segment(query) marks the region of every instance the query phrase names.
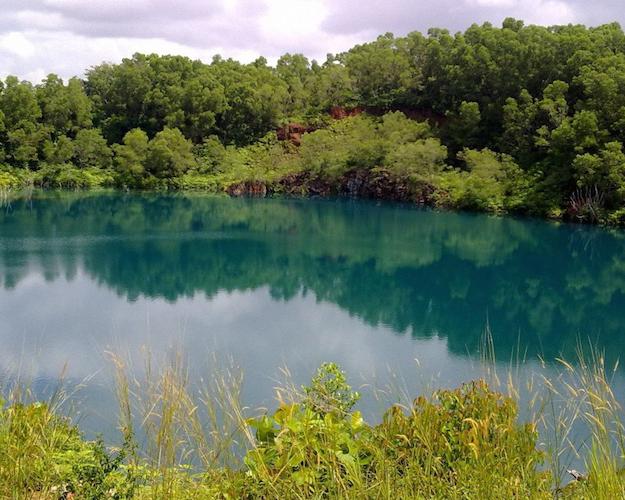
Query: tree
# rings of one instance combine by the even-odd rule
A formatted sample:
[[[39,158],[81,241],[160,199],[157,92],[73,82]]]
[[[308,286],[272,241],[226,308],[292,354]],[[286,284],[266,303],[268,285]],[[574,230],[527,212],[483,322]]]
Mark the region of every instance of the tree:
[[[623,145],[619,142],[615,141],[606,144],[602,150],[597,154],[585,153],[576,157],[573,163],[573,168],[577,178],[577,185],[582,188],[598,188],[602,193],[612,197],[611,201],[617,205],[625,199],[625,153],[623,153]]]
[[[147,134],[141,129],[135,128],[126,133],[123,139],[123,145],[114,145],[115,161],[115,167],[120,179],[122,185],[129,187],[140,187],[142,183],[145,172],[145,166],[148,154],[149,140]]]
[[[324,111],[336,106],[353,106],[356,102],[353,87],[353,82],[346,67],[342,64],[333,56],[328,56],[327,61],[320,67],[313,64],[313,69],[314,77],[311,84],[312,88],[311,93],[311,103],[316,109]]]
[[[407,118],[402,112],[391,112],[384,115],[381,122],[377,128],[382,137],[394,145],[412,142],[430,137],[433,134],[431,128],[427,122],[421,122]]]
[[[80,129],[92,127],[92,105],[84,90],[82,82],[76,78],[70,79],[66,87],[58,76],[51,74],[36,88],[37,97],[42,113],[42,122],[50,126],[54,136],[67,135],[74,137]]]
[[[163,179],[171,179],[183,174],[196,163],[192,153],[192,145],[177,128],[166,128],[157,134],[149,143],[146,161],[146,171],[158,178]]]
[[[43,151],[44,160],[48,163],[55,164],[63,164],[69,162],[74,157],[75,149],[73,141],[64,135],[60,135],[56,141],[46,140],[44,144]]]
[[[296,115],[304,112],[310,101],[311,91],[311,71],[310,64],[307,58],[301,54],[291,54],[287,53],[279,58],[276,65],[276,69],[277,75],[286,83],[288,95],[288,100],[285,111],[289,115]]]
[[[455,152],[464,148],[471,148],[479,145],[480,128],[481,120],[482,119],[479,104],[476,102],[470,102],[462,101],[458,110],[456,113],[448,113],[449,124],[448,124],[445,132],[445,136],[453,151]]]
[[[356,46],[348,52],[340,56],[340,60],[346,67],[353,82],[353,88],[359,102],[363,105],[388,109],[394,104],[402,101],[409,89],[419,88],[421,84],[421,76],[417,67],[411,66],[403,39],[395,39],[391,32],[379,37],[375,42]]]
[[[78,167],[83,168],[92,167],[105,169],[111,167],[112,163],[112,152],[101,133],[99,129],[83,129],[78,132],[74,141],[74,154],[73,158],[74,162]]]
[[[4,123],[8,130],[16,130],[26,123],[31,124],[36,123],[42,116],[40,108],[38,104],[33,86],[28,82],[20,82],[16,76],[10,76],[6,78],[3,92],[0,95],[0,109],[4,115]]]
[[[22,121],[19,127],[8,131],[7,136],[6,157],[12,165],[19,167],[35,169],[38,167],[39,153],[48,135],[47,130],[37,123],[32,122]]]
[[[5,157],[13,166],[31,168],[36,168],[39,157],[39,153],[48,134],[48,130],[39,123],[41,116],[41,110],[37,102],[33,86],[28,82],[20,82],[15,76],[8,76],[5,81],[4,88],[0,96],[0,110],[3,114],[3,123],[6,131],[5,148]]]
[[[276,127],[284,116],[287,108],[289,99],[287,85],[267,66],[260,64],[243,65],[232,60],[215,59],[211,66],[211,70],[222,85],[224,89],[226,104],[222,112],[217,115],[216,133],[224,145],[232,144],[240,146],[249,144],[265,136],[268,132]]]

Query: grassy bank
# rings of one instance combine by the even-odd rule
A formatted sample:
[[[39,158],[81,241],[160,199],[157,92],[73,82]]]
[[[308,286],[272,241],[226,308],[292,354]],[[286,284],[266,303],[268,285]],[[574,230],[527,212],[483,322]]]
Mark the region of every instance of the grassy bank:
[[[416,398],[410,407],[391,406],[376,425],[368,424],[354,407],[360,396],[347,383],[344,373],[334,364],[323,364],[309,385],[300,389],[288,383],[277,389],[279,407],[272,413],[256,413],[244,407],[239,399],[242,378],[237,369],[219,363],[204,387],[192,389],[181,357],[157,368],[148,362],[141,381],[132,377],[122,359],[112,356],[116,371],[122,446],[108,449],[101,441],[87,441],[63,411],[64,397],[61,391],[46,403],[32,402],[24,388],[7,391],[0,417],[0,495],[4,498],[484,498],[623,498],[625,482],[621,475],[625,438],[622,411],[612,391],[601,358],[594,357],[592,363],[581,362],[575,367],[563,362],[558,380],[541,380],[533,391],[531,419],[519,422],[514,384],[500,384],[491,372],[491,387],[483,379]],[[565,457],[573,451],[586,465],[582,479],[564,486]],[[589,428],[590,439],[583,447],[574,447],[569,435],[574,422],[580,420]]]

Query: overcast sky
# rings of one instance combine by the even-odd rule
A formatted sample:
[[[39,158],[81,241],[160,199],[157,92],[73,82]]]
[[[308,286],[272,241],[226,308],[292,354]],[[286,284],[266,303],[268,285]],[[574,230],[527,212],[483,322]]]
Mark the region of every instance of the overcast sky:
[[[272,62],[283,52],[300,52],[323,61],[327,52],[338,52],[388,31],[401,35],[414,30],[425,31],[432,26],[449,28],[453,31],[464,29],[474,22],[490,21],[498,25],[507,16],[523,19],[528,23],[547,25],[577,23],[592,25],[615,21],[625,24],[625,0],[304,0],[0,0],[0,78],[12,73],[37,82],[51,71],[65,77],[83,74],[84,70],[103,61],[116,62],[137,52],[185,55],[207,61],[216,53],[248,62],[263,54]]]

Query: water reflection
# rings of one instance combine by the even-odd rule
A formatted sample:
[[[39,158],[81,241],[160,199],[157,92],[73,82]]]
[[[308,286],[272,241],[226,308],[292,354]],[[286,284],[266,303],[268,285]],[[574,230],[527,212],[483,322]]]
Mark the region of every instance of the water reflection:
[[[625,259],[622,233],[593,228],[466,214],[440,213],[392,205],[347,201],[284,200],[248,200],[196,195],[152,195],[35,193],[31,200],[15,200],[0,212],[0,333],[3,367],[34,358],[32,369],[42,378],[53,378],[64,362],[69,361],[71,374],[78,379],[106,366],[102,353],[111,346],[136,353],[146,343],[155,352],[163,352],[174,343],[189,353],[194,364],[200,364],[210,349],[231,353],[248,373],[247,396],[256,402],[272,397],[272,378],[279,366],[287,363],[302,382],[322,360],[339,360],[352,375],[365,379],[390,367],[412,377],[410,391],[438,373],[442,383],[455,383],[475,376],[475,354],[487,323],[493,333],[498,358],[507,359],[516,348],[529,358],[574,357],[578,340],[589,338],[616,358],[625,351]],[[420,382],[415,381],[415,358],[420,360]]]

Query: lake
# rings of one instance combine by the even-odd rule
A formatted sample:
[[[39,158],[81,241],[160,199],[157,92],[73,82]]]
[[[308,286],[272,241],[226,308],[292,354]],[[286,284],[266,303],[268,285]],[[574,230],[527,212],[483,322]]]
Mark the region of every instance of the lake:
[[[281,367],[288,366],[296,384],[306,383],[322,361],[336,361],[348,374],[353,386],[362,387],[361,409],[373,419],[387,403],[374,398],[372,387],[392,387],[397,396],[411,397],[435,387],[453,386],[481,375],[480,350],[486,329],[491,332],[498,366],[505,370],[512,364],[523,379],[538,370],[552,371],[556,357],[575,359],[579,342],[605,349],[610,363],[625,354],[625,233],[593,227],[463,213],[445,213],[401,205],[349,200],[236,199],[198,194],[150,194],[37,192],[4,204],[0,213],[0,368],[8,381],[18,374],[31,380],[37,394],[48,394],[65,369],[67,384],[84,384],[77,395],[83,428],[90,434],[100,430],[112,437],[117,416],[111,363],[105,352],[118,352],[140,364],[147,348],[156,358],[176,350],[185,354],[193,379],[200,379],[213,354],[240,364],[245,376],[243,397],[248,406],[271,406]],[[624,377],[619,369],[614,382],[622,387]]]

